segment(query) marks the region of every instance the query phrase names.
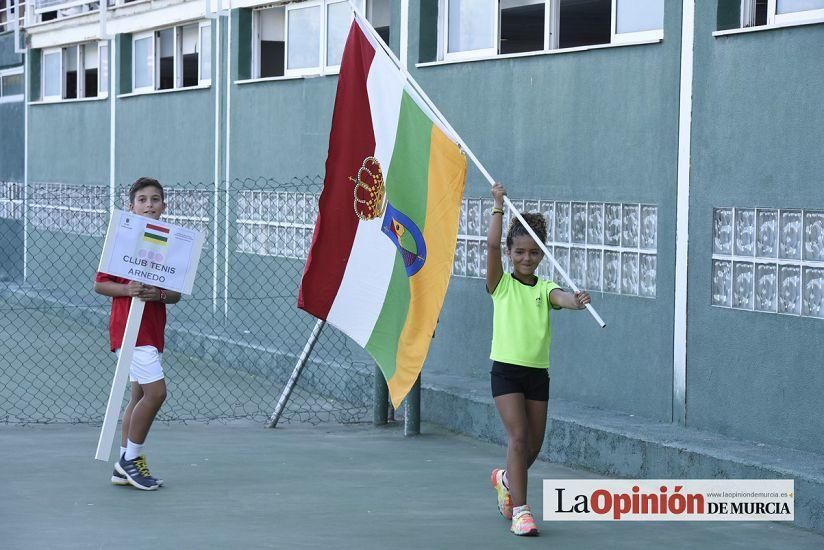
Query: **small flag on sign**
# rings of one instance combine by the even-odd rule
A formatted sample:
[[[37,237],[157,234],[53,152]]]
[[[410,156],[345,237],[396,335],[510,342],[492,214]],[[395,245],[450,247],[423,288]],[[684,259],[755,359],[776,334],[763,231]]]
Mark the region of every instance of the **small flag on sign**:
[[[159,226],[147,223],[144,235],[144,241],[155,244],[158,244],[163,246],[167,246],[167,244],[169,233],[169,229]]]

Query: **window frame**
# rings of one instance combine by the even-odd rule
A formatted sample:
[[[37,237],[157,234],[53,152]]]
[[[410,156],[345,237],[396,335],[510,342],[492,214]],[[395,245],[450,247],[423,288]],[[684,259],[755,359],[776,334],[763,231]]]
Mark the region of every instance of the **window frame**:
[[[499,0],[492,0],[494,7],[490,10],[494,15],[492,38],[493,46],[490,48],[485,48],[455,52],[449,52],[449,7],[451,0],[442,0],[444,9],[443,12],[443,29],[444,35],[442,56],[445,61],[459,61],[478,58],[495,56],[499,55],[500,45],[500,29],[501,9]],[[550,0],[545,0],[545,5],[549,3]],[[546,37],[544,41],[546,43]]]
[[[156,91],[155,67],[156,63],[155,56],[155,45],[156,47],[155,31],[148,31],[134,34],[132,41],[132,93],[141,93]],[[136,82],[136,67],[137,67],[135,51],[137,42],[144,39],[149,39],[150,51],[146,59],[151,59],[153,66],[148,70],[151,77],[151,84],[146,86],[137,87]]]
[[[341,62],[336,65],[328,65],[328,14],[329,6],[342,3],[349,4],[348,0],[325,0],[324,5],[322,39],[322,49],[321,56],[323,61],[322,74],[339,73],[342,61],[342,54],[341,57]],[[354,12],[350,13],[349,26],[351,26],[351,24],[354,19]],[[359,8],[365,8],[362,2]]]
[[[211,86],[212,53],[211,41],[212,37],[212,28],[211,21],[207,20],[198,22],[198,36],[197,40],[198,48],[198,86]],[[209,50],[210,54],[209,59],[210,74],[205,76],[202,74],[203,64],[203,28],[209,28]]]
[[[560,28],[560,0],[544,0],[544,49],[527,52],[520,52],[516,54],[500,54],[501,5],[499,0],[495,0],[496,7],[495,14],[494,31],[495,35],[493,48],[488,48],[458,52],[449,52],[449,0],[438,0],[439,14],[438,18],[436,63],[447,63],[483,59],[490,59],[504,56],[538,54],[556,51],[585,49],[591,46],[582,46],[571,48],[559,48]],[[656,41],[662,41],[664,37],[663,21],[662,28],[653,30],[621,33],[617,33],[617,12],[619,0],[611,0],[610,27],[610,43],[593,45],[601,48],[605,47]]]
[[[662,28],[658,29],[643,31],[639,31],[620,33],[617,32],[617,17],[618,3],[623,0],[612,0],[611,15],[611,37],[610,44],[622,44],[632,42],[652,40],[663,40],[663,20],[662,23]],[[666,9],[666,2],[663,7]],[[666,16],[666,10],[663,15]]]
[[[811,20],[820,20],[824,19],[824,8],[809,10],[796,11],[783,14],[777,13],[777,0],[768,0],[767,15],[767,25],[784,25],[808,22]]]
[[[252,30],[251,34],[252,38],[251,59],[251,79],[272,78],[284,78],[286,65],[286,17],[285,10],[287,5],[280,3],[274,6],[269,5],[253,8],[252,15]],[[261,77],[261,26],[260,21],[261,13],[270,9],[276,9],[279,8],[284,9],[284,57],[283,61],[284,67],[284,76]]]
[[[24,73],[24,67],[22,66],[0,70],[0,103],[20,102],[25,100],[25,91],[26,81]],[[24,89],[22,94],[6,95],[3,89],[3,78],[10,76],[14,76],[17,75],[22,75]]]
[[[326,17],[325,8],[327,3],[326,0],[310,0],[306,2],[289,3],[285,5],[284,32],[285,43],[284,50],[284,76],[289,77],[296,77],[323,74],[323,69],[325,53],[326,38],[325,34],[326,26]],[[294,69],[289,69],[289,52],[290,48],[289,31],[290,12],[302,9],[314,8],[312,7],[318,7],[320,12],[320,27],[319,46],[317,65],[310,67]]]
[[[47,102],[58,102],[63,101],[63,48],[61,47],[43,49],[43,61],[41,64],[41,90],[42,101]],[[46,95],[46,64],[46,57],[50,55],[56,55],[59,61],[57,76],[59,83],[59,89],[57,95]]]
[[[153,31],[154,37],[154,70],[155,74],[154,85],[154,91],[164,91],[181,89],[182,87],[178,85],[178,76],[181,71],[179,67],[181,54],[180,50],[181,42],[179,29],[182,25],[176,25],[171,27],[165,27],[157,29]],[[173,60],[172,73],[172,87],[165,89],[158,88],[161,78],[160,49],[160,33],[170,29],[172,30],[172,54]],[[180,75],[181,80],[182,82],[182,75]]]
[[[309,0],[298,2],[280,2],[252,7],[251,32],[250,80],[261,80],[286,79],[337,74],[340,72],[340,64],[332,65],[328,64],[327,48],[328,44],[328,12],[329,6],[337,4],[347,4],[349,0]],[[289,42],[289,25],[290,11],[315,7],[320,8],[320,28],[318,64],[312,67],[293,69],[288,68]],[[283,32],[284,42],[284,74],[280,76],[261,77],[261,13],[267,10],[280,8],[284,10]],[[353,0],[358,7],[364,14],[371,5],[370,0]],[[353,14],[349,26],[354,18]]]
[[[109,42],[106,40],[97,41],[98,55],[98,81],[97,98],[107,98],[109,91],[110,66],[109,49]],[[103,61],[105,58],[106,73],[105,87],[101,87],[103,83],[102,74],[103,76]]]

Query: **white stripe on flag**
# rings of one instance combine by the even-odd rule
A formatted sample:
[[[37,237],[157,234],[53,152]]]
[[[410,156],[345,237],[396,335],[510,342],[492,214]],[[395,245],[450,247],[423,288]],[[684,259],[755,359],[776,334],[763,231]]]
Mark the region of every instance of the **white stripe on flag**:
[[[382,309],[390,282],[396,254],[395,244],[381,231],[382,217],[368,221],[361,221],[358,226],[354,242],[341,284],[326,319],[353,339],[362,347],[366,346]]]
[[[382,309],[394,266],[397,248],[381,230],[382,218],[367,221],[361,221],[358,226],[345,272],[334,301],[327,316],[327,321],[341,330],[363,347],[367,344]],[[376,146],[374,154],[381,166],[384,178],[388,175],[394,149],[401,103],[404,87],[404,79],[392,62],[381,50],[377,49],[366,80]]]

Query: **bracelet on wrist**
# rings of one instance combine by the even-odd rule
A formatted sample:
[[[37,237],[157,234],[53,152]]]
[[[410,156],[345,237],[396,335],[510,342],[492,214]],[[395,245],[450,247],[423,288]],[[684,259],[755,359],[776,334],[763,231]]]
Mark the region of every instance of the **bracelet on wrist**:
[[[504,212],[502,208],[494,207],[490,210],[491,215],[498,214],[504,215],[503,214]]]

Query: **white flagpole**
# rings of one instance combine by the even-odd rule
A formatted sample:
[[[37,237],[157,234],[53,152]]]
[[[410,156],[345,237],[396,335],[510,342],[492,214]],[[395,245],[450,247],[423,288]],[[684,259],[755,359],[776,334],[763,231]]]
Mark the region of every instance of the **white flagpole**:
[[[489,173],[420,86],[404,67],[402,64],[364,16],[353,0],[349,0],[349,4],[355,13],[357,18],[363,22],[366,29],[404,76],[409,84],[438,119],[441,124],[451,133],[453,138],[465,153],[473,162],[491,186],[496,182]],[[511,202],[505,195],[504,200],[506,205],[520,222],[573,291],[578,293],[579,289],[556,260],[545,245]],[[591,304],[587,304],[586,308],[600,326],[604,328],[606,324]]]
[[[139,328],[141,323],[145,305],[145,301],[133,296],[131,303],[112,385],[96,451],[95,460],[108,461],[110,457],[120,410],[128,380],[129,366],[131,365]]]

